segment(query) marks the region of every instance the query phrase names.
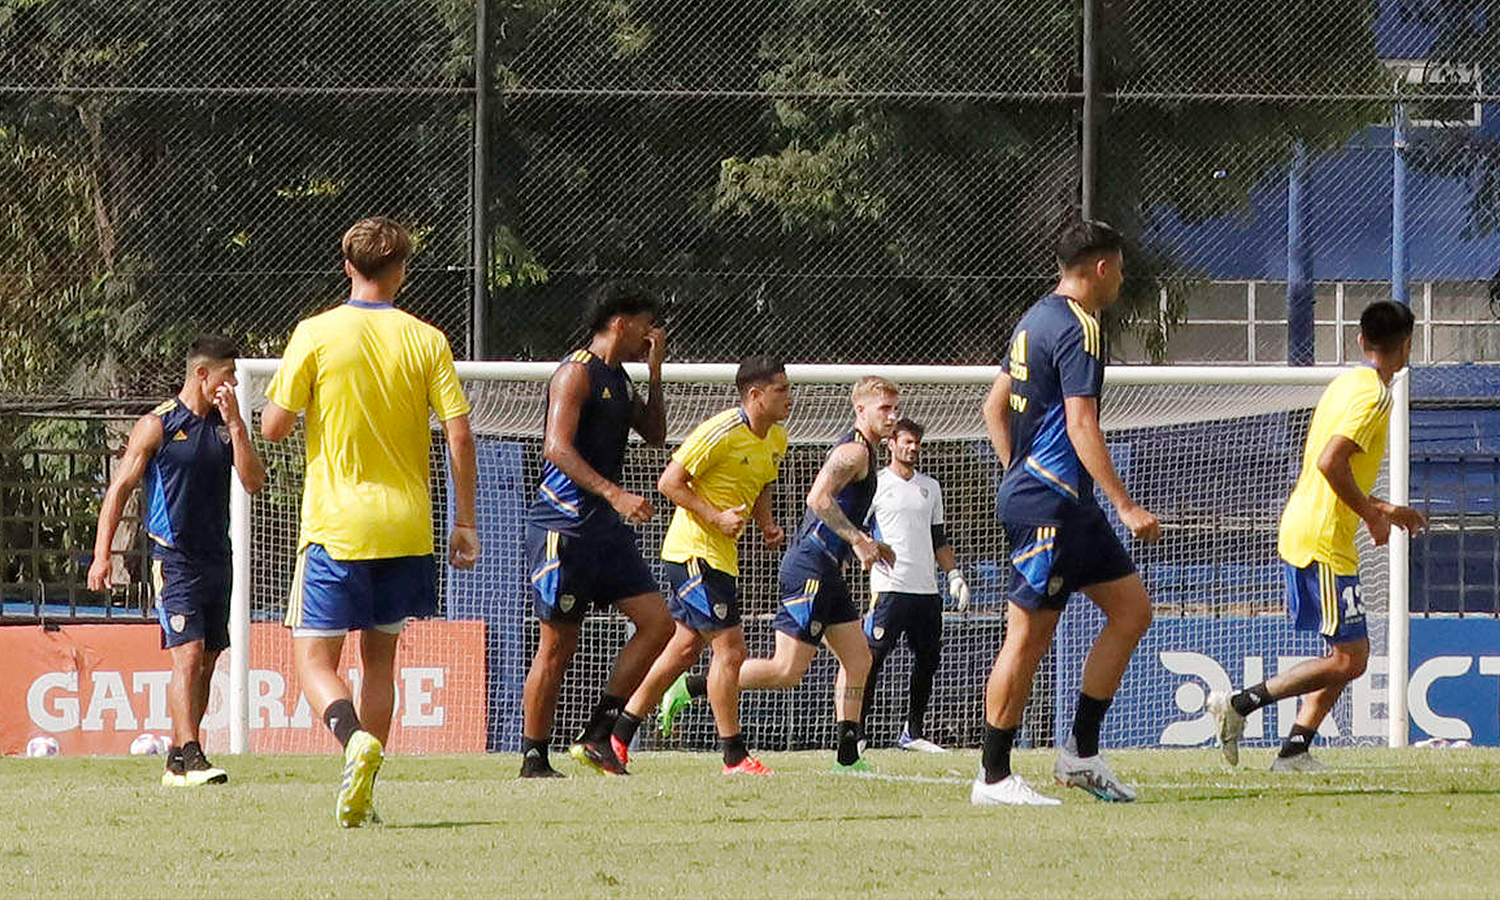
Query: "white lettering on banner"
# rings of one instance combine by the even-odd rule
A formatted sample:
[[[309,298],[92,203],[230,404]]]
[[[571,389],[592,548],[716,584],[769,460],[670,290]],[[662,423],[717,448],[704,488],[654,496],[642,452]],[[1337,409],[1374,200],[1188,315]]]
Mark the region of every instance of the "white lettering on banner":
[[[207,731],[227,730],[229,726],[229,709],[228,696],[229,680],[227,672],[216,670],[212,675],[206,711],[200,729]]]
[[[1428,700],[1428,692],[1434,682],[1443,678],[1459,677],[1467,673],[1472,665],[1472,658],[1467,656],[1434,656],[1417,667],[1410,677],[1408,688],[1408,705],[1413,724],[1432,737],[1452,739],[1470,739],[1473,735],[1471,727],[1461,718],[1439,715],[1431,709]]]
[[[172,678],[172,671],[137,671],[132,674],[132,691],[138,695],[145,689],[148,700],[148,714],[141,727],[146,730],[171,730],[171,720],[167,705],[167,690]]]
[[[249,715],[251,728],[285,728],[287,723],[283,700],[286,685],[281,673],[269,670],[256,669],[250,672],[250,690],[251,694]]]
[[[1178,711],[1193,718],[1170,723],[1163,729],[1158,742],[1168,746],[1193,746],[1215,739],[1215,723],[1206,708],[1207,693],[1214,691],[1232,692],[1234,688],[1224,667],[1209,655],[1188,651],[1164,651],[1159,654],[1161,664],[1171,672],[1201,681],[1188,680],[1178,685],[1173,696]],[[1383,706],[1384,690],[1375,690],[1372,675],[1385,675],[1388,664],[1387,658],[1371,656],[1366,673],[1351,684],[1351,735],[1360,737],[1385,735],[1386,721],[1373,716],[1374,707]],[[1276,703],[1277,731],[1282,738],[1286,737],[1295,721],[1297,698],[1286,698]],[[1242,661],[1245,686],[1257,684],[1264,680],[1264,659],[1259,656],[1245,656]],[[1245,738],[1258,739],[1265,735],[1263,710],[1258,710],[1246,717]],[[1330,715],[1320,726],[1318,734],[1328,737],[1340,737],[1338,726]],[[1277,657],[1277,672],[1284,672],[1310,657]],[[1496,674],[1500,674],[1500,657],[1494,657]],[[1411,700],[1414,716],[1417,708],[1416,700]]]
[[[289,720],[289,724],[291,728],[307,729],[312,727],[313,722],[310,704],[307,699],[305,693],[299,692],[298,699],[293,713]]]
[[[1299,698],[1295,696],[1281,699],[1276,702],[1278,738],[1286,739],[1295,723]],[[1316,658],[1307,656],[1277,656],[1277,674],[1284,673],[1305,661]],[[1327,715],[1319,726],[1317,734],[1326,738],[1337,737],[1341,734],[1332,715]],[[1365,680],[1369,677],[1367,672],[1360,678]]]
[[[45,731],[56,733],[68,731],[79,726],[79,704],[76,695],[78,688],[77,672],[49,672],[40,676],[33,681],[27,692],[27,708],[31,721]],[[66,691],[67,695],[57,697],[49,708],[49,694],[54,691]]]
[[[446,671],[437,667],[409,667],[402,670],[403,691],[407,700],[406,710],[400,721],[404,727],[441,727],[445,720],[445,707],[432,705],[432,689],[444,687]]]
[[[86,712],[80,726],[82,731],[104,731],[103,715],[107,712],[113,712],[115,717],[114,729],[118,731],[137,730],[139,725],[131,705],[130,696],[121,673],[116,671],[94,671],[93,676],[93,689]]]
[[[1184,713],[1202,712],[1197,718],[1169,724],[1162,732],[1160,743],[1167,745],[1187,746],[1200,744],[1214,737],[1216,730],[1214,721],[1206,708],[1206,694],[1203,687],[1191,681],[1180,684],[1175,694],[1177,707]],[[1204,654],[1184,651],[1165,651],[1160,653],[1161,664],[1173,673],[1195,676],[1207,684],[1210,691],[1232,691],[1230,678],[1221,666],[1212,658]]]

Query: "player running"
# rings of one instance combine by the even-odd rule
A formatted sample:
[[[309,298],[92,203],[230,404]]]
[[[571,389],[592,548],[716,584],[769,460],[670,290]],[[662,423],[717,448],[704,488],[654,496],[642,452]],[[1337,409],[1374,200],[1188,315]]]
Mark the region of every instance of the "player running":
[[[179,394],[138,419],[131,432],[123,457],[100,507],[93,560],[86,579],[90,590],[109,591],[113,566],[111,547],[125,502],[144,477],[145,523],[151,540],[152,570],[163,648],[169,652],[173,671],[167,698],[174,737],[161,782],[168,787],[226,783],[228,774],[208,762],[200,742],[200,726],[207,707],[212,674],[219,654],[229,646],[229,607],[232,578],[229,533],[231,466],[247,492],[256,494],[265,483],[265,469],[252,445],[234,393],[236,346],[220,338],[202,338],[189,347],[185,380]]]
[[[1055,290],[1036,303],[1016,325],[1006,361],[982,407],[988,433],[1004,473],[997,504],[1014,568],[1005,637],[986,686],[982,770],[971,786],[973,804],[1056,805],[1061,801],[1042,795],[1011,769],[1011,750],[1039,661],[1047,650],[1069,595],[1080,589],[1107,617],[1085,661],[1074,726],[1053,768],[1058,783],[1077,786],[1104,800],[1131,801],[1137,793],[1118,779],[1098,751],[1101,724],[1136,645],[1151,622],[1151,607],[1142,580],[1094,497],[1096,482],[1135,537],[1149,544],[1161,537],[1157,517],[1132,501],[1111,462],[1098,418],[1105,362],[1098,314],[1117,299],[1123,279],[1123,237],[1105,223],[1079,220],[1065,225],[1055,247],[1061,275]]]
[[[940,485],[935,479],[915,469],[919,459],[924,427],[905,417],[896,423],[889,443],[891,462],[879,472],[875,496],[871,504],[872,534],[892,547],[897,561],[891,566],[875,566],[870,570],[871,610],[864,620],[864,630],[872,655],[861,719],[861,730],[864,734],[882,665],[904,634],[915,661],[909,683],[909,707],[897,745],[902,750],[935,753],[947,751],[925,737],[924,719],[940,657],[942,626],[942,604],[934,571],[940,567],[947,575],[949,594],[959,612],[966,611],[970,596],[944,527],[944,509]]]
[[[413,245],[407,229],[388,218],[364,218],[346,232],[341,242],[352,293],[347,303],[299,322],[288,342],[262,414],[262,435],[273,442],[285,439],[305,411],[306,471],[298,551],[285,625],[291,628],[296,676],[308,701],[344,748],[343,776],[335,814],[341,828],[379,822],[372,807],[374,780],[382,764],[394,706],[394,662],[399,638],[408,617],[431,616],[438,612],[429,477],[432,412],[441,421],[449,453],[455,514],[449,537],[449,563],[458,568],[472,568],[479,554],[475,514],[475,447],[467,415],[470,409],[459,382],[448,340],[440,330],[392,305],[404,281]],[[348,631],[359,631],[362,671],[357,708],[337,667]]]
[[[1414,533],[1426,527],[1427,519],[1416,510],[1370,496],[1384,454],[1391,406],[1390,381],[1408,363],[1415,317],[1407,307],[1388,300],[1370,304],[1361,314],[1359,339],[1366,363],[1335,378],[1324,391],[1315,410],[1304,447],[1300,474],[1280,519],[1278,550],[1285,574],[1288,612],[1297,630],[1317,631],[1329,645],[1328,655],[1302,663],[1266,681],[1233,694],[1213,692],[1206,703],[1217,722],[1224,756],[1231,765],[1238,764],[1238,747],[1249,713],[1285,697],[1304,696],[1294,725],[1270,768],[1278,772],[1311,772],[1326,768],[1308,752],[1315,734],[1346,685],[1364,674],[1369,654],[1365,613],[1361,600],[1355,534],[1362,519],[1376,547],[1386,544],[1392,525]]]
[[[835,692],[837,752],[835,772],[868,772],[869,764],[861,757],[859,721],[865,682],[870,666],[870,653],[859,624],[859,617],[841,570],[852,554],[866,570],[878,562],[894,563],[894,551],[854,524],[866,522],[878,474],[874,446],[889,437],[898,417],[899,399],[897,386],[884,378],[868,375],[855,382],[851,396],[855,417],[854,428],[834,444],[805,499],[808,510],[779,568],[781,605],[773,622],[776,644],[773,657],[746,660],[740,670],[739,689],[790,689],[798,685],[823,641],[841,661]],[[665,732],[685,705],[703,694],[703,683],[679,679],[663,700],[662,723]]]
[[[707,691],[723,753],[723,774],[767,774],[770,770],[749,755],[739,721],[739,674],[747,654],[736,580],[739,574],[737,540],[748,519],[754,518],[768,547],[776,550],[785,542],[784,530],[772,518],[771,489],[789,442],[782,422],[789,413],[791,393],[782,362],[758,355],[741,361],[735,378],[741,404],[713,416],[693,430],[660,477],[657,487],[677,506],[661,550],[672,589],[667,605],[676,624],[673,636],[625,706],[614,728],[611,747],[622,762],[641,722],[673,682],[698,660],[706,643],[713,651],[708,675],[692,677],[700,694]],[[664,719],[665,730],[670,731],[670,719]]]
[[[634,623],[635,631],[620,652],[611,675],[585,727],[569,750],[574,759],[605,774],[628,774],[611,747],[611,733],[620,711],[672,634],[672,625],[655,579],[641,556],[632,524],[644,524],[656,514],[649,500],[620,487],[629,430],[634,429],[650,446],[663,446],[667,429],[660,374],[665,346],[664,331],[655,325],[657,306],[650,296],[627,284],[608,283],[595,290],[589,316],[589,344],[565,358],[548,383],[544,419],[543,467],[537,497],[529,510],[525,534],[535,613],[540,621],[540,641],[524,686],[521,777],[562,777],[550,765],[548,751],[561,681],[576,650],[584,616],[590,608],[614,606]],[[650,382],[648,401],[637,401],[623,363],[646,358]]]

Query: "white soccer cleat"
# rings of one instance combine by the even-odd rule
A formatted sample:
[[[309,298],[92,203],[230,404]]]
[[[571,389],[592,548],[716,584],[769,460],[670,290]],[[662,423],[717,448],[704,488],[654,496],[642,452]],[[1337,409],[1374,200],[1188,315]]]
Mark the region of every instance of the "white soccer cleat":
[[[912,738],[904,729],[898,739],[897,745],[901,750],[926,753],[947,753],[946,748],[924,738]]]
[[[1013,774],[995,783],[985,783],[982,771],[974,781],[971,788],[971,804],[978,805],[1056,806],[1062,805],[1060,800],[1040,794],[1019,775]]]
[[[1206,702],[1207,708],[1217,724],[1219,740],[1224,757],[1230,765],[1237,765],[1239,760],[1239,743],[1245,728],[1245,717],[1236,711],[1230,702],[1230,694],[1220,691],[1216,691],[1209,694]]]
[[[1289,757],[1274,757],[1269,771],[1281,773],[1307,773],[1324,772],[1329,768],[1306,751]]]
[[[1136,791],[1117,777],[1100,753],[1087,758],[1073,755],[1066,747],[1061,749],[1054,767],[1054,778],[1059,785],[1078,787],[1102,800],[1110,802],[1132,802],[1138,797]]]

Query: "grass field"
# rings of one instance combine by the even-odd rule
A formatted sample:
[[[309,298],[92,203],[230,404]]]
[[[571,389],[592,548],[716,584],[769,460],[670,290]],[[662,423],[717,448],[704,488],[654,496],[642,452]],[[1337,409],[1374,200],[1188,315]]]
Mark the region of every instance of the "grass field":
[[[832,775],[830,753],[765,754],[771,778],[723,778],[715,754],[641,754],[629,778],[588,777],[557,753],[569,780],[518,781],[516,756],[387,759],[375,796],[386,826],[341,832],[333,822],[333,799],[340,762],[333,757],[222,757],[231,784],[192,790],[160,788],[157,759],[0,759],[0,893],[7,897],[428,897],[1037,897],[1479,897],[1500,895],[1500,752],[1477,749],[1405,750],[1320,750],[1332,771],[1307,777],[1266,772],[1270,751],[1246,751],[1246,765],[1232,771],[1210,750],[1115,752],[1115,769],[1140,786],[1140,802],[1114,806],[1050,784],[1051,753],[1019,752],[1016,769],[1066,803],[1055,809],[975,808],[967,800],[977,751],[927,757],[876,750],[877,777]]]

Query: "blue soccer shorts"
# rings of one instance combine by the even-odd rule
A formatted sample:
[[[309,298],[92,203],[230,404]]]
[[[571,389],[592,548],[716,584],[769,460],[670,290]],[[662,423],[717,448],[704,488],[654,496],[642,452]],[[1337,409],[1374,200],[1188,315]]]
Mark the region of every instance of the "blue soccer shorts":
[[[1300,568],[1283,561],[1287,590],[1288,613],[1298,631],[1316,631],[1331,645],[1367,639],[1367,625],[1358,575],[1341,576],[1334,573],[1332,566],[1316,561]]]
[[[735,576],[713,568],[705,560],[693,558],[683,562],[664,561],[664,566],[671,588],[667,601],[668,611],[674,620],[699,633],[711,633],[741,624],[741,605]]]
[[[800,541],[783,558],[779,570],[780,606],[772,624],[774,629],[805,643],[818,645],[829,627],[847,622],[857,622],[860,617],[838,564],[831,561],[820,547],[810,542]]]
[[[1019,606],[1029,610],[1062,610],[1073,593],[1087,587],[1123,578],[1137,571],[1134,564],[1101,509],[1091,505],[1057,525],[1005,524],[1010,550],[1010,559],[1015,570],[1009,600]]]
[[[525,537],[534,611],[541,621],[582,622],[590,607],[604,609],[631,597],[659,593],[659,585],[640,555],[635,531],[622,522],[614,521],[606,525],[586,527],[581,534],[573,536],[527,524]]]
[[[163,650],[196,641],[203,641],[205,652],[214,653],[229,647],[229,610],[232,579],[230,562],[226,560],[196,560],[159,548],[152,561],[151,570],[155,589],[158,618],[162,629],[161,644]]]
[[[334,560],[320,544],[309,544],[299,553],[284,624],[293,629],[293,637],[340,637],[349,631],[373,629],[399,635],[408,617],[430,617],[437,613],[436,570],[433,554],[374,559]]]

